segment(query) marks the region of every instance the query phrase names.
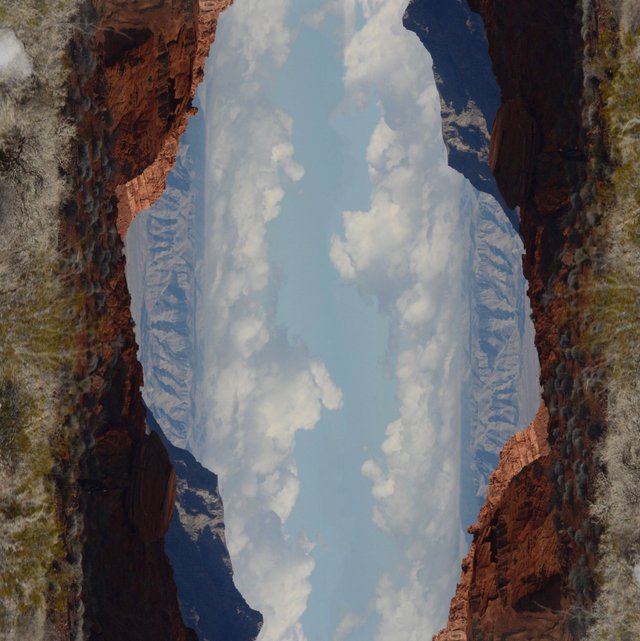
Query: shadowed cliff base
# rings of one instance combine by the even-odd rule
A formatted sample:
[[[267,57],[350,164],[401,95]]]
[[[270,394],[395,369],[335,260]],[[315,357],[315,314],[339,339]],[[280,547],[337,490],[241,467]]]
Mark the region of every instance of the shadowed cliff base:
[[[200,641],[254,641],[262,626],[263,619],[260,613],[250,608],[234,584],[231,562],[225,541],[224,512],[216,475],[198,463],[188,451],[174,446],[167,440],[151,412],[147,409],[147,423],[152,432],[158,434],[167,450],[177,476],[177,496],[176,507],[166,538],[166,547],[174,571],[182,614],[185,622],[197,632]]]
[[[519,230],[519,218],[512,202],[506,202],[496,184],[489,162],[490,135],[500,103],[500,90],[492,70],[483,23],[480,17],[471,11],[466,0],[411,0],[403,18],[404,27],[415,32],[431,55],[436,85],[440,96],[443,138],[446,146],[449,165],[467,178],[475,188],[491,195],[499,202],[515,230]]]

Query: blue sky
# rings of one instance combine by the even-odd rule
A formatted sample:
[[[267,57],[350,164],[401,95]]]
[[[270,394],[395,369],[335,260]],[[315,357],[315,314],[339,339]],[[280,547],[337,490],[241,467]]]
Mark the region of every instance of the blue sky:
[[[342,62],[336,55],[336,42],[340,35],[338,20],[333,17],[322,30],[302,27],[274,87],[269,87],[270,97],[288,111],[295,123],[292,139],[298,161],[305,167],[305,177],[284,198],[281,215],[270,225],[271,257],[282,278],[278,293],[277,318],[287,328],[291,341],[302,340],[311,354],[322,357],[338,386],[343,390],[344,402],[341,411],[324,413],[315,430],[299,435],[295,450],[301,487],[300,496],[285,528],[294,537],[301,529],[318,541],[313,553],[316,563],[308,605],[302,622],[310,640],[331,639],[341,618],[348,612],[368,613],[378,577],[388,565],[393,549],[390,541],[371,523],[372,500],[369,483],[360,472],[360,466],[384,437],[384,428],[394,417],[396,405],[394,385],[385,363],[389,322],[378,313],[374,299],[364,301],[353,284],[341,284],[329,256],[330,237],[342,230],[342,210],[368,206],[370,187],[364,151],[379,114],[374,106],[346,115],[334,114],[342,98]],[[372,639],[375,622],[371,619],[353,638]]]
[[[197,134],[205,145],[202,258],[198,267],[196,417],[189,445],[200,460],[220,475],[228,540],[238,588],[265,617],[263,641],[418,641],[444,624],[467,541],[464,530],[476,507],[467,466],[473,389],[474,280],[481,224],[509,262],[499,280],[518,282],[515,295],[523,296],[519,241],[508,225],[485,224],[496,203],[478,195],[462,177],[447,167],[430,58],[413,33],[403,30],[401,19],[406,0],[238,0],[221,18],[200,95],[205,125]],[[535,407],[535,365],[531,361],[529,375],[517,374],[527,401],[512,427],[523,427]],[[510,347],[496,349],[497,362],[518,352],[520,319],[508,315]]]

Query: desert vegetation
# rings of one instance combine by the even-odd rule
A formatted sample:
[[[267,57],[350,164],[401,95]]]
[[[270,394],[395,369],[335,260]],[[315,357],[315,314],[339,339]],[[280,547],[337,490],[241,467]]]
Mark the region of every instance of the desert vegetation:
[[[592,273],[588,285],[590,315],[585,340],[604,373],[606,412],[606,430],[597,452],[602,472],[591,508],[593,516],[603,529],[595,578],[598,596],[590,616],[589,641],[630,641],[640,638],[640,451],[640,366],[638,360],[640,341],[640,184],[638,177],[640,156],[640,8],[636,1],[625,0],[604,6],[585,1],[585,126],[593,133],[589,192],[584,215],[601,221],[594,233],[602,259]],[[598,23],[598,30],[590,32],[590,25]]]
[[[14,77],[6,73],[0,76],[0,291],[0,639],[48,639],[59,620],[66,619],[69,596],[81,584],[79,558],[72,555],[64,536],[78,526],[77,517],[60,499],[61,478],[71,473],[68,463],[76,436],[67,415],[72,404],[72,368],[74,357],[74,318],[78,311],[78,299],[65,274],[59,248],[60,208],[68,190],[69,160],[73,129],[63,115],[69,64],[65,51],[77,5],[76,0],[0,0],[0,28],[17,36],[28,58],[31,74]]]

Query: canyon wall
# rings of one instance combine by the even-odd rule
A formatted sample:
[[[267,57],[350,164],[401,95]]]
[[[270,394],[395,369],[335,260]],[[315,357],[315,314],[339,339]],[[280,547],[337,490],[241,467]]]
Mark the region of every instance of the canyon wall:
[[[593,223],[585,217],[578,194],[586,179],[586,136],[581,126],[582,71],[581,6],[573,0],[530,2],[523,0],[505,3],[494,0],[469,0],[469,8],[482,19],[493,70],[500,89],[501,101],[493,123],[488,157],[490,170],[508,208],[519,207],[520,228],[526,251],[523,261],[536,332],[544,404],[548,409],[548,421],[542,408],[528,432],[515,436],[505,447],[477,524],[470,527],[473,541],[451,609],[448,626],[435,637],[439,641],[534,641],[564,641],[583,637],[596,590],[592,572],[596,560],[599,529],[588,517],[588,502],[598,467],[593,451],[602,431],[603,411],[599,374],[581,338],[586,322],[582,312],[587,305]],[[439,17],[422,32],[438,34],[420,38],[432,52],[443,106],[461,84],[460,65],[441,65],[443,43],[460,36],[460,21],[442,22]],[[433,1],[413,0],[409,13],[433,16]],[[449,0],[443,4],[459,14],[462,2]],[[449,128],[447,110],[443,107],[445,139]],[[476,157],[485,152],[482,139]],[[456,51],[465,51],[465,45],[456,45]]]
[[[144,375],[138,359],[126,279],[122,237],[137,210],[161,196],[168,173],[175,161],[179,138],[193,112],[192,101],[216,27],[218,14],[229,2],[143,0],[134,4],[123,0],[89,0],[82,6],[68,51],[72,68],[66,114],[76,125],[77,139],[73,149],[72,194],[64,205],[60,239],[65,269],[78,295],[77,326],[81,328],[74,377],[76,384],[75,411],[70,419],[78,429],[83,443],[76,488],[59,488],[83,515],[82,548],[84,637],[90,641],[196,641],[198,635],[184,623],[183,614],[192,623],[200,618],[199,607],[183,599],[181,614],[174,576],[182,576],[189,566],[179,558],[172,567],[165,551],[165,534],[169,536],[182,510],[195,508],[183,500],[198,465],[167,449],[159,435],[147,431],[146,410],[140,393]],[[202,621],[216,619],[205,638],[252,641],[260,630],[261,616],[248,607],[235,589],[223,539],[199,552],[218,568],[217,591],[212,591]],[[204,623],[195,625],[202,636]]]
[[[123,238],[131,221],[139,211],[152,205],[164,192],[167,176],[175,164],[180,138],[185,131],[189,117],[195,113],[193,102],[197,86],[204,77],[204,64],[214,37],[220,12],[230,5],[233,0],[192,0],[188,2],[171,2],[163,0],[146,0],[133,4],[127,0],[95,0],[99,23],[95,38],[104,63],[103,71],[111,120],[114,155],[117,160],[118,231]]]

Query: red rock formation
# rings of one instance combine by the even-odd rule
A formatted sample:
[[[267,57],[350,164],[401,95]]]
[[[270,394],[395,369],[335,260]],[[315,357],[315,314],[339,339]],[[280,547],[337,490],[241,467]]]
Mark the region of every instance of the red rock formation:
[[[493,625],[484,627],[494,638],[507,633],[509,639],[542,639],[558,625],[558,614],[546,612],[545,608],[557,610],[560,606],[559,582],[554,580],[548,585],[548,576],[559,576],[560,568],[553,553],[555,535],[547,508],[548,496],[539,494],[534,497],[520,497],[526,479],[534,484],[542,476],[543,464],[532,465],[541,459],[549,456],[550,450],[547,440],[548,414],[542,403],[536,416],[528,428],[514,435],[502,450],[498,467],[491,476],[486,501],[479,515],[477,524],[468,527],[474,539],[467,557],[463,560],[461,578],[451,605],[447,628],[433,638],[437,641],[467,641],[474,638],[473,623],[474,617],[490,620]],[[514,541],[509,537],[512,523],[518,524],[518,538]],[[520,638],[513,632],[520,627],[526,632]]]
[[[494,71],[502,92],[502,104],[494,126],[491,147],[491,167],[506,202],[520,206],[521,229],[526,252],[522,262],[533,312],[544,399],[549,411],[547,444],[540,412],[533,426],[507,443],[476,526],[469,529],[474,538],[450,612],[448,627],[436,636],[437,641],[565,641],[582,638],[586,627],[584,613],[593,601],[595,588],[590,572],[596,557],[598,530],[588,518],[588,500],[596,474],[593,449],[601,430],[603,407],[597,392],[584,383],[584,367],[594,366],[579,337],[586,321],[580,316],[588,297],[582,286],[588,278],[589,260],[577,260],[590,229],[570,195],[579,191],[586,177],[586,137],[581,128],[582,66],[581,14],[576,0],[511,0],[469,0],[469,6],[483,18]]]
[[[195,633],[183,624],[171,567],[164,550],[163,534],[171,516],[176,480],[163,445],[154,437],[145,436],[145,411],[140,390],[143,380],[133,328],[121,236],[139,205],[159,196],[174,160],[178,137],[186,126],[196,85],[203,76],[203,64],[215,30],[218,13],[229,1],[109,0],[86,0],[81,15],[84,23],[96,27],[76,30],[69,52],[75,71],[70,81],[67,115],[75,121],[78,137],[72,197],[65,206],[60,238],[66,264],[73,266],[68,277],[78,291],[79,358],[74,372],[77,384],[75,420],[79,422],[86,453],[79,464],[79,509],[84,517],[82,561],[83,572],[84,636],[89,641],[196,641]]]
[[[166,0],[145,0],[133,3],[128,0],[92,0],[99,16],[99,27],[96,33],[96,44],[103,57],[108,107],[112,119],[113,151],[117,161],[118,230],[123,239],[130,223],[138,212],[154,203],[164,192],[167,175],[174,166],[180,138],[186,129],[188,119],[195,111],[192,104],[197,86],[204,77],[204,64],[214,37],[219,15],[233,0],[192,0],[185,2],[170,2]]]

